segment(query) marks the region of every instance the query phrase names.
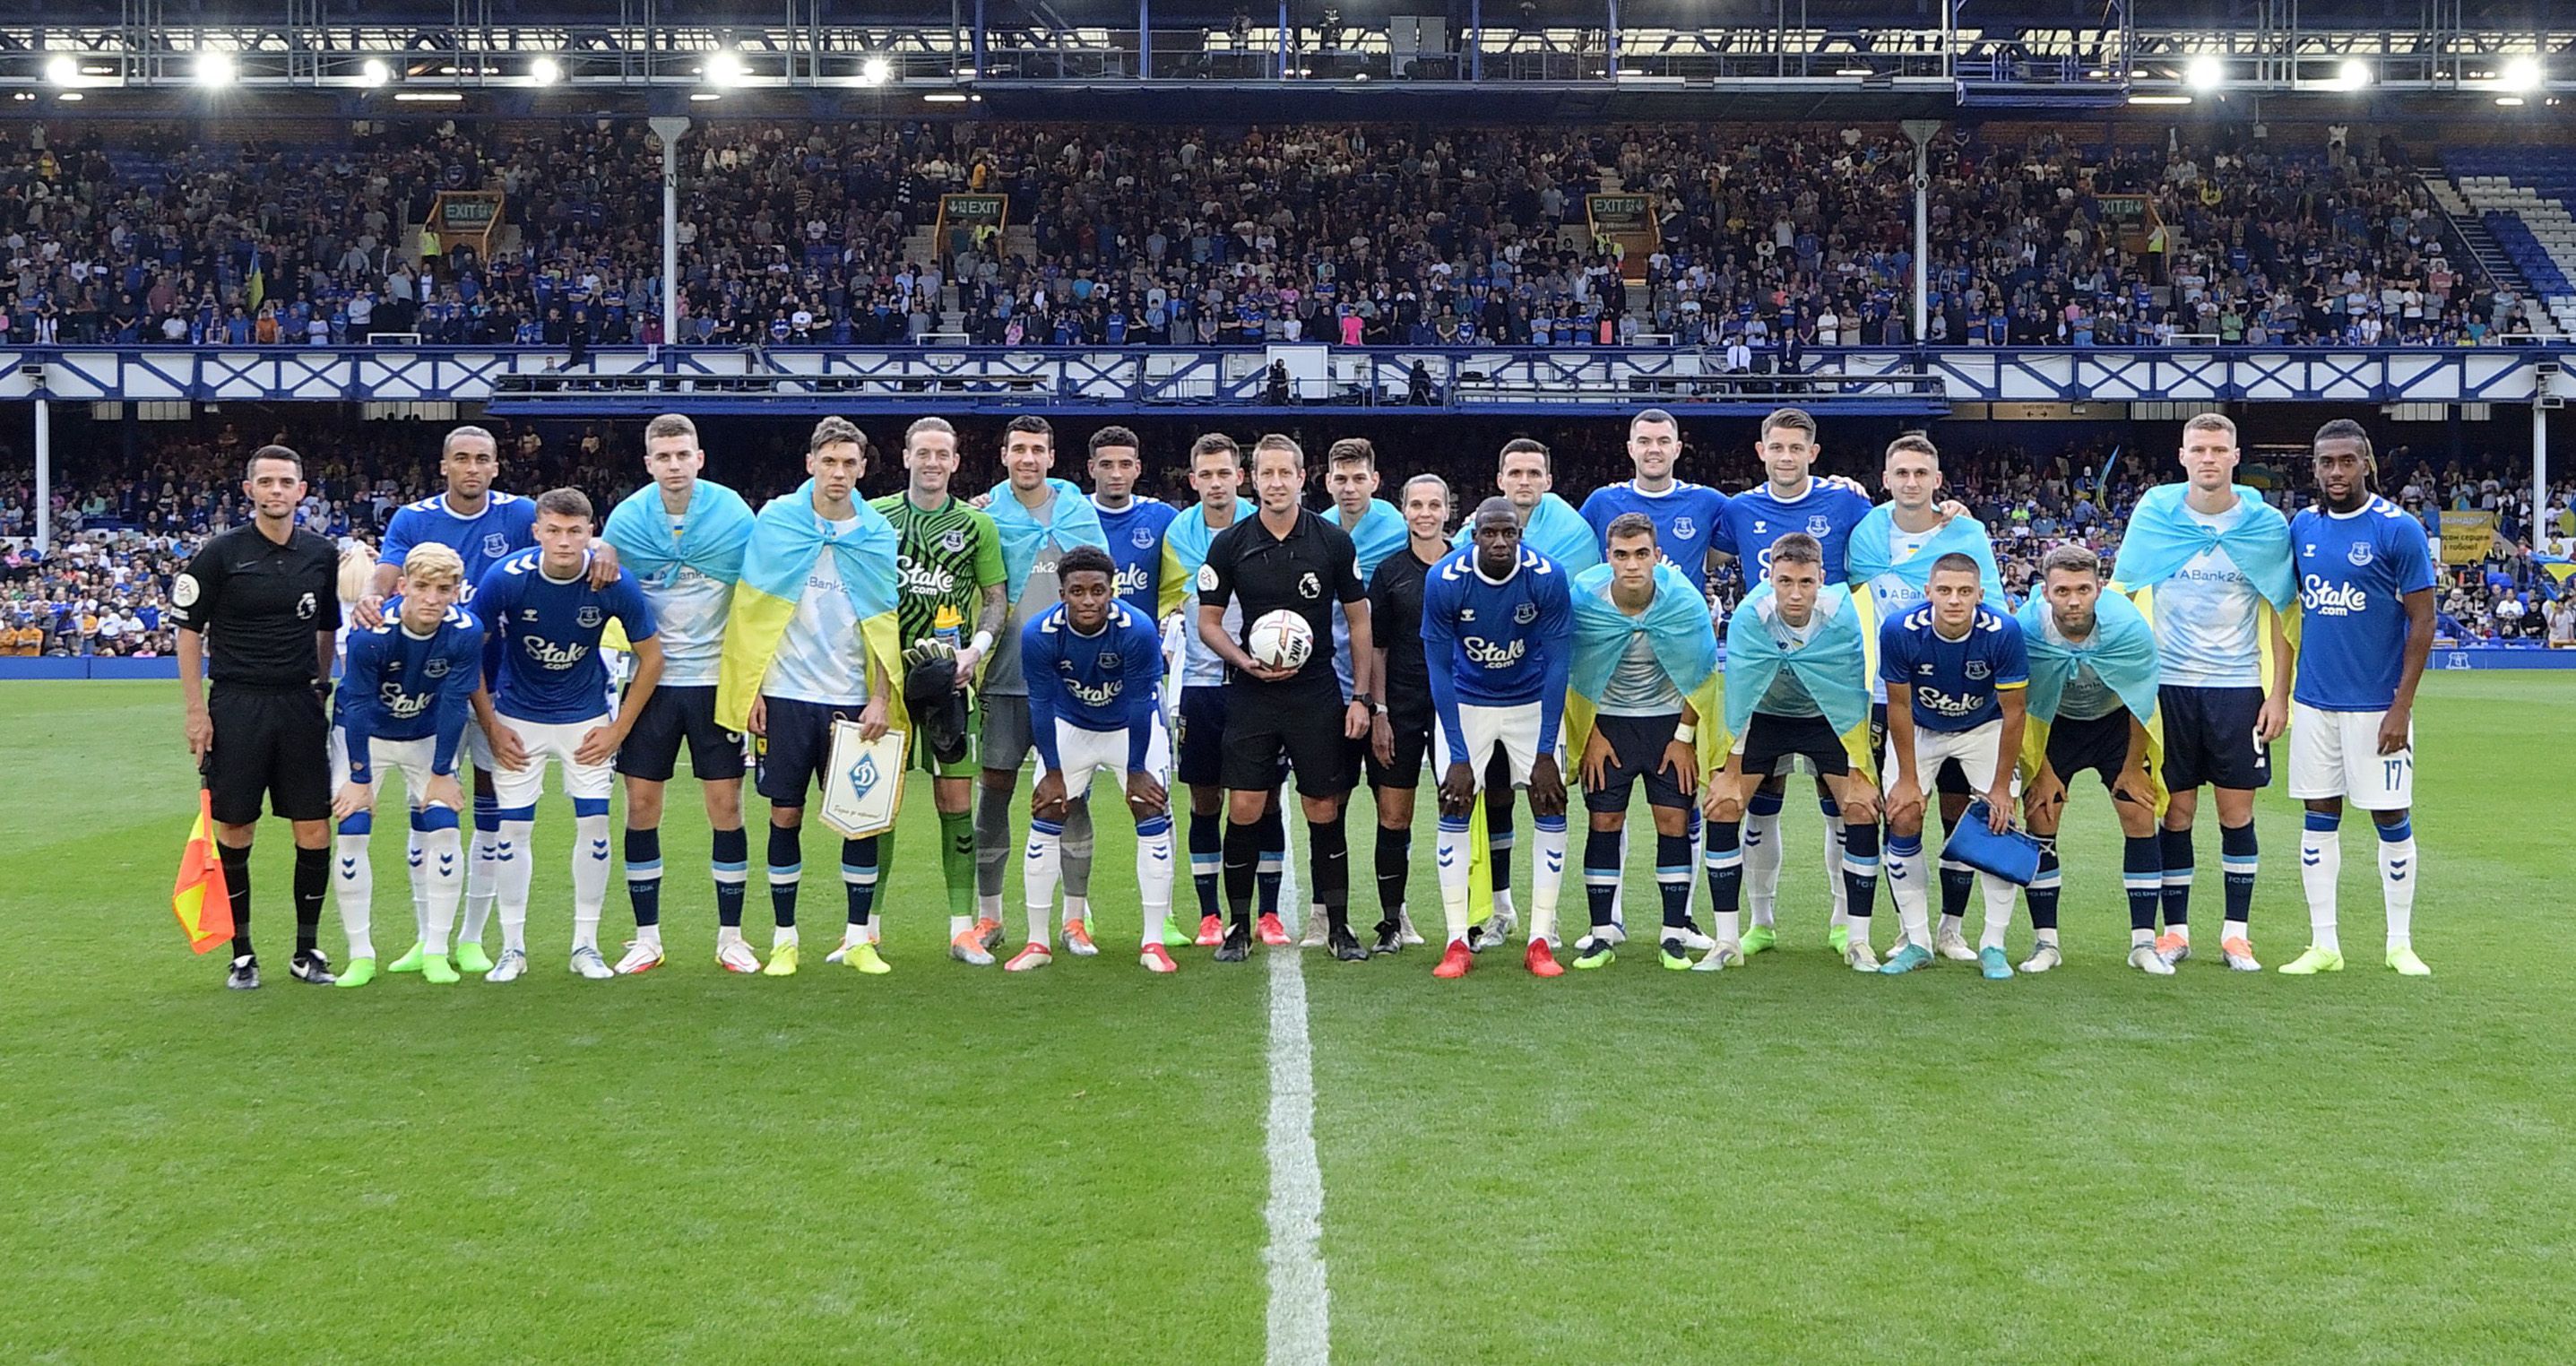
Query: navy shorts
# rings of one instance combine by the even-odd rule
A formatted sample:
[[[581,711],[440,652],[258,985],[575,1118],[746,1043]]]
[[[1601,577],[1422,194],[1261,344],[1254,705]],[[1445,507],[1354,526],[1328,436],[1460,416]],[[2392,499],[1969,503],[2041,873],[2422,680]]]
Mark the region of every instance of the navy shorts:
[[[1612,753],[1602,786],[1584,790],[1584,809],[1595,814],[1621,814],[1629,808],[1632,788],[1642,779],[1650,807],[1686,808],[1691,804],[1677,777],[1664,765],[1665,752],[1681,719],[1679,712],[1660,716],[1597,716],[1594,728],[1610,742]]]
[[[657,687],[615,758],[615,771],[628,777],[653,782],[667,782],[673,777],[682,745],[686,743],[694,776],[702,781],[741,779],[747,768],[742,734],[722,727],[716,720],[716,686]]]
[[[2050,727],[2046,751],[2047,766],[2061,782],[2070,785],[2076,776],[2088,770],[2096,772],[2105,790],[2114,789],[2128,762],[2131,714],[2123,707],[2101,718],[2086,720],[2061,718]]]
[[[834,725],[841,720],[859,721],[865,704],[832,705],[769,696],[766,702],[766,735],[755,738],[756,792],[775,806],[802,807],[828,765]]]
[[[2209,688],[2175,685],[2160,688],[2158,702],[2165,737],[2164,780],[2171,791],[2193,790],[2205,785],[2229,789],[2252,790],[2269,786],[2269,747],[2255,742],[2254,734],[2263,702],[2262,689],[2253,687]]]
[[[1741,773],[1767,775],[1774,772],[1780,760],[1797,756],[1809,758],[1820,776],[1837,777],[1850,773],[1850,759],[1831,723],[1821,716],[1796,718],[1755,712],[1747,722],[1744,735],[1740,737]]]

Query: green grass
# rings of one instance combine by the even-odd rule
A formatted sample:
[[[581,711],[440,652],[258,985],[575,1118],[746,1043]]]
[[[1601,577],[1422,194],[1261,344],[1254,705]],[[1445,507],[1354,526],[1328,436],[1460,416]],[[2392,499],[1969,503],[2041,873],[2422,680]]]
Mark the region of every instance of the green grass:
[[[220,990],[221,955],[187,956],[165,906],[192,785],[167,685],[0,685],[0,1216],[0,1360],[1245,1362],[1263,1354],[1267,974],[1219,969],[1192,951],[1168,980],[1135,969],[1127,837],[1103,832],[1104,956],[1019,979],[947,963],[934,847],[917,822],[889,866],[888,978],[820,966],[840,897],[827,878],[805,896],[811,966],[785,983],[716,971],[695,794],[678,784],[666,830],[669,968],[638,981],[586,984],[565,974],[567,817],[549,796],[525,984],[320,991],[287,980],[286,831],[265,827],[253,873],[271,986],[248,997]],[[2546,675],[2434,676],[2421,712],[2419,945],[2440,976],[2408,983],[2378,967],[2380,916],[2366,829],[2348,832],[2341,977],[2242,978],[2201,959],[2165,981],[2127,971],[2114,831],[2098,794],[2082,793],[2067,825],[2069,965],[2050,977],[1987,985],[1956,966],[1892,981],[1858,980],[1823,953],[1814,817],[1792,806],[1783,951],[1717,978],[1660,972],[1643,946],[1610,971],[1540,984],[1490,958],[1463,984],[1432,983],[1429,958],[1307,966],[1335,1356],[1347,1361],[2557,1361],[2576,1337],[2567,1048],[2576,976],[2559,950],[2573,688]],[[2274,792],[2260,806],[2266,860],[2254,938],[2269,963],[2304,944],[2293,803]],[[406,918],[399,856],[378,855],[380,947],[398,952]],[[2204,831],[2198,908],[2217,918],[2215,837]],[[1425,836],[1414,899],[1438,919]]]

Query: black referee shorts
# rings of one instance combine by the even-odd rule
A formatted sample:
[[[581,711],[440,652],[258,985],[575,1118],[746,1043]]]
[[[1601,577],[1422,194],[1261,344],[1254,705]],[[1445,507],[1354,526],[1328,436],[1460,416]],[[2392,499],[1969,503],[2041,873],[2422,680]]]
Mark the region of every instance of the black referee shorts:
[[[1375,788],[1411,790],[1418,787],[1436,721],[1435,711],[1428,695],[1418,698],[1390,698],[1386,719],[1392,732],[1391,762],[1379,763],[1372,748],[1366,759],[1369,784]]]
[[[213,819],[226,825],[254,824],[262,814],[263,799],[276,816],[293,821],[327,821],[331,812],[332,765],[329,756],[329,724],[321,698],[308,686],[274,691],[230,689],[217,684],[207,700],[214,738],[201,768],[210,793]]]
[[[717,688],[710,686],[657,687],[615,758],[615,770],[624,776],[651,782],[668,782],[673,776],[681,746],[686,743],[694,776],[701,781],[741,779],[747,768],[742,734],[719,726],[715,713]]]
[[[1337,682],[1329,674],[1317,680],[1274,684],[1240,680],[1227,684],[1227,719],[1221,769],[1223,787],[1235,791],[1267,791],[1279,782],[1279,760],[1284,754],[1301,797],[1339,797],[1348,793],[1356,783],[1355,752],[1342,731],[1346,712]]]

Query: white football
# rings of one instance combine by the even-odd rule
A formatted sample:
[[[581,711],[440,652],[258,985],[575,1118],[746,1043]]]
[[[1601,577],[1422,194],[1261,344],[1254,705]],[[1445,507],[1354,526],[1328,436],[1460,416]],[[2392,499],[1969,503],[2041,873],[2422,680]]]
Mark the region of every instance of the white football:
[[[1266,613],[1253,624],[1246,641],[1247,652],[1258,662],[1267,666],[1292,670],[1301,668],[1312,655],[1314,640],[1311,625],[1302,614],[1287,608]]]

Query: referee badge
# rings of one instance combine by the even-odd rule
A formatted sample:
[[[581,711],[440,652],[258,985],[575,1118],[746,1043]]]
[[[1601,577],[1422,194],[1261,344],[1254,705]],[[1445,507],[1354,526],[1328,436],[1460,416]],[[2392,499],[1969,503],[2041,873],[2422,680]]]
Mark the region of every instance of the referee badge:
[[[316,613],[316,595],[310,591],[300,596],[296,609],[298,620],[310,620]]]
[[[1212,566],[1203,563],[1199,569],[1196,582],[1200,592],[1213,592],[1218,586],[1218,575]]]
[[[1310,600],[1318,598],[1322,592],[1319,578],[1312,570],[1302,574],[1297,585],[1297,590],[1301,597]]]
[[[176,577],[172,589],[172,601],[175,606],[183,609],[191,607],[197,602],[201,591],[200,584],[192,574],[182,573]]]

